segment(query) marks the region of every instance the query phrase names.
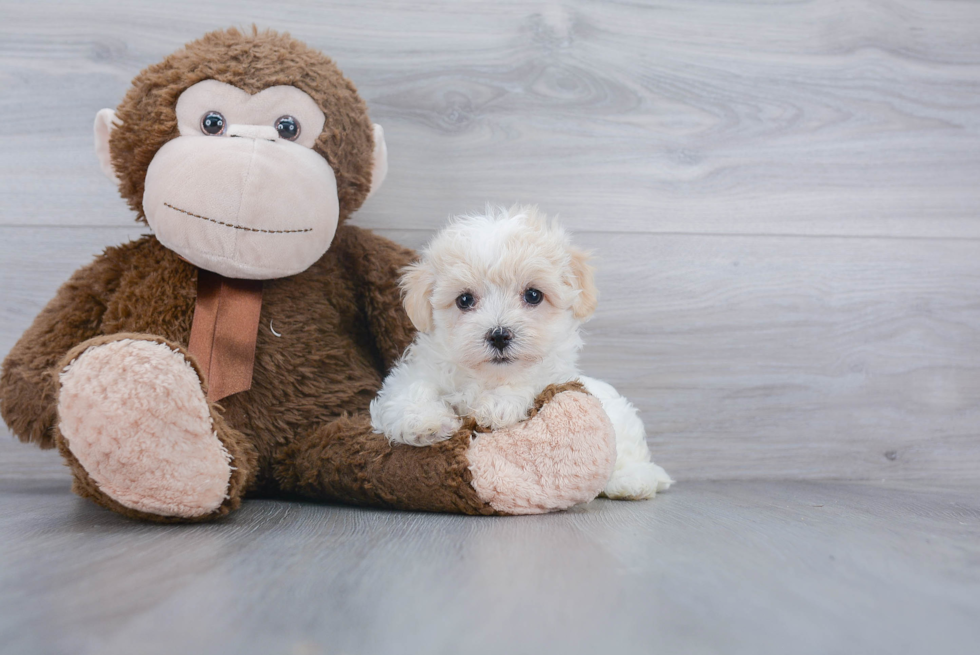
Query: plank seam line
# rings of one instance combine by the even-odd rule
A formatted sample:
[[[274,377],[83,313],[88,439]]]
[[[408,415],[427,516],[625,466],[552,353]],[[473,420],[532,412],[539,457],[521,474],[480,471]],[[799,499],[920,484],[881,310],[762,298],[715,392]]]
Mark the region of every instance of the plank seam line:
[[[917,241],[980,241],[980,236],[938,236],[916,235],[911,236],[874,234],[868,235],[783,233],[733,233],[725,232],[641,231],[570,229],[573,235],[582,234],[621,236],[673,236],[719,238],[766,238],[835,239]],[[113,229],[148,229],[148,227],[137,223],[132,225],[94,225],[88,224],[78,225],[0,224],[0,229],[62,229],[67,230],[90,229],[108,230]],[[421,233],[434,234],[439,228],[386,227],[382,226],[360,225],[349,223],[358,227],[378,231]],[[151,230],[143,234],[152,234]]]

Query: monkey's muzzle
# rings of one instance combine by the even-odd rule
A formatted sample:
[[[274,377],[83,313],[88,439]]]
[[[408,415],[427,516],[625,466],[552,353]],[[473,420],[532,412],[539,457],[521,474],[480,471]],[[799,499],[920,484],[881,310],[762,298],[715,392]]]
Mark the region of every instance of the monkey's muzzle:
[[[298,274],[316,262],[330,246],[338,225],[339,205],[334,172],[324,158],[314,150],[281,139],[273,140],[243,135],[239,138],[176,138],[167,143],[156,153],[147,171],[143,201],[144,212],[159,241],[195,265],[231,278],[269,279]]]

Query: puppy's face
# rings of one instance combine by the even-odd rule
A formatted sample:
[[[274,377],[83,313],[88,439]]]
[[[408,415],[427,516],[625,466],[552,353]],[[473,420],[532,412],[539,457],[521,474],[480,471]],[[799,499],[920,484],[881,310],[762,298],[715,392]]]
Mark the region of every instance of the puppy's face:
[[[407,312],[417,328],[439,340],[455,364],[483,375],[501,376],[543,360],[563,342],[573,336],[580,322],[589,318],[594,310],[597,296],[587,254],[571,246],[564,231],[528,207],[497,215],[461,218],[437,235],[424,253],[420,262],[410,267],[402,281]]]

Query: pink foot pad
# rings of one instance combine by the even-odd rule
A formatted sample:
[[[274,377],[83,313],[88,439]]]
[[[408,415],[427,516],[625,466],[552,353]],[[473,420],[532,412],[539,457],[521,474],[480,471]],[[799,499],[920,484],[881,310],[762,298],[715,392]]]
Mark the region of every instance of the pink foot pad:
[[[180,352],[153,341],[124,339],[88,349],[62,371],[58,407],[61,431],[70,450],[101,490],[120,504],[147,513],[186,518],[201,516],[217,509],[225,499],[231,473],[230,456],[216,435],[198,374]]]
[[[612,474],[616,458],[615,432],[598,399],[580,392],[568,391],[557,395],[531,419],[512,427],[481,435],[473,443],[468,452],[474,487],[481,499],[498,511],[511,514],[533,514],[565,509],[579,503],[591,501],[601,492]]]

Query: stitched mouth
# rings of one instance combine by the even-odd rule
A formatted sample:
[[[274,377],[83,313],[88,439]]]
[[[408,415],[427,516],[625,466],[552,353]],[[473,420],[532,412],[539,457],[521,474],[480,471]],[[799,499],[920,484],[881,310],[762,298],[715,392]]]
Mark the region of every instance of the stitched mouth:
[[[174,206],[164,201],[164,206],[178,212],[223,226],[244,231],[271,234],[283,234],[312,232],[314,228],[308,228],[288,230],[271,230],[255,228],[228,223],[187,211]]]

